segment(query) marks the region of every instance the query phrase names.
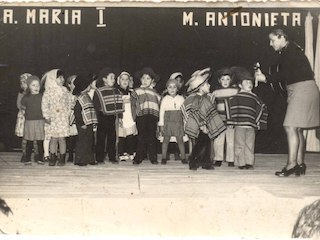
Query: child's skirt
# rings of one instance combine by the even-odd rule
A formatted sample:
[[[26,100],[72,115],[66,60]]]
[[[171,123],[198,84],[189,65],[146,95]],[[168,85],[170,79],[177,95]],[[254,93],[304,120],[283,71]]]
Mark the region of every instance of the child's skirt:
[[[183,122],[183,118],[182,113],[180,110],[174,110],[172,111],[166,111],[164,115],[164,131],[163,135],[165,136],[169,136],[182,137],[184,136]]]
[[[23,137],[24,132],[24,128],[25,120],[24,112],[23,110],[19,110],[17,116],[15,131],[15,135],[19,137]]]
[[[25,121],[24,130],[24,136],[23,134],[24,139],[31,141],[40,140],[44,140],[45,136],[44,125],[44,120],[27,120]]]

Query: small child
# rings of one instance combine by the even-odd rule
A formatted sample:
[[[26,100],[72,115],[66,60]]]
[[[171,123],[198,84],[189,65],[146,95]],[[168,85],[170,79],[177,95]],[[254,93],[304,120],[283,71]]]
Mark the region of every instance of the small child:
[[[93,104],[88,92],[90,88],[89,85],[89,81],[87,81],[78,76],[77,76],[73,82],[74,86],[73,94],[78,97],[77,98],[74,110],[75,121],[78,133],[75,151],[75,159],[74,164],[80,166],[85,166],[88,164],[95,165],[94,153],[92,148],[93,142],[93,126],[98,123],[96,112]]]
[[[252,91],[254,84],[254,78],[245,68],[239,67],[232,67],[230,70],[234,73],[236,81],[240,88],[240,92],[226,100],[226,106],[227,124],[235,126],[235,165],[239,167],[239,169],[253,169],[254,161],[254,156],[255,138],[256,130],[266,129],[267,125],[267,115],[268,117],[266,106]]]
[[[132,79],[131,75],[127,72],[121,72],[117,79],[117,83],[119,87],[120,92],[122,93],[122,97],[124,105],[124,110],[122,124],[123,125],[119,125],[118,131],[119,141],[118,147],[120,158],[119,156],[120,161],[124,161],[128,160],[132,161],[134,159],[135,145],[135,136],[137,135],[137,131],[136,124],[133,119],[131,110],[131,103],[130,99],[132,90],[129,89],[129,83]]]
[[[239,92],[237,88],[232,87],[232,74],[229,68],[224,68],[217,71],[217,75],[219,84],[220,84],[220,88],[212,92],[212,96],[214,97],[216,102],[217,110],[221,118],[226,125],[226,120],[225,99],[235,95]],[[224,155],[225,147],[226,145],[226,150],[225,159],[229,167],[234,167],[234,128],[232,125],[227,127],[226,131],[222,132],[218,137],[214,139],[213,143],[215,166],[220,167],[224,159]]]
[[[42,98],[42,94],[40,94],[40,79],[36,76],[33,75],[27,78],[27,83],[28,87],[26,95],[22,98],[21,103],[22,106],[25,110],[25,118],[24,131],[23,138],[27,140],[26,149],[26,158],[25,165],[31,165],[31,158],[33,143],[33,141],[37,141],[38,149],[38,158],[37,160],[38,164],[44,164],[43,157],[43,151],[44,129],[44,119],[42,113],[41,106]]]
[[[26,158],[26,146],[27,142],[23,137],[25,120],[25,115],[24,117],[25,112],[23,108],[22,109],[21,101],[22,99],[26,94],[28,86],[27,85],[27,78],[31,76],[31,74],[29,73],[24,73],[20,75],[20,84],[21,90],[18,94],[17,99],[17,107],[19,111],[18,111],[16,123],[15,132],[16,136],[17,136],[22,138],[21,146],[22,150],[22,153],[21,162],[25,162]],[[35,152],[35,156],[37,155],[38,151],[37,147],[37,143],[35,140],[33,143],[33,147]]]
[[[149,153],[149,159],[152,164],[158,164],[157,155],[157,140],[156,136],[157,130],[157,124],[159,116],[159,107],[160,97],[158,93],[152,88],[158,81],[160,79],[158,75],[154,72],[152,68],[147,68],[147,67],[136,73],[141,82],[141,86],[133,90],[131,96],[131,102],[133,118],[136,122],[138,133],[137,152],[132,164],[140,164],[144,157],[145,153]]]
[[[120,123],[122,122],[123,112],[123,103],[122,96],[119,90],[114,87],[115,81],[115,75],[113,71],[109,68],[105,68],[100,71],[98,79],[96,83],[97,88],[94,94],[93,101],[94,106],[97,112],[98,120],[97,134],[96,155],[96,161],[99,163],[104,163],[105,146],[106,138],[107,136],[107,149],[110,162],[114,163],[118,163],[117,155],[116,136],[116,121],[118,118]]]
[[[69,137],[66,138],[67,141],[66,141],[68,153],[68,158],[67,162],[73,162],[74,160],[74,155],[75,147],[76,137],[78,134],[77,128],[73,118],[74,114],[73,113],[77,98],[73,93],[73,91],[75,87],[74,82],[77,76],[78,75],[72,75],[67,78],[65,85],[65,87],[69,90],[69,94],[71,103],[70,122],[69,120],[70,128],[70,133]]]
[[[184,133],[183,124],[183,120],[182,113],[180,109],[184,101],[184,99],[181,95],[177,95],[179,85],[177,79],[169,79],[166,84],[167,90],[168,95],[167,95],[162,99],[160,107],[160,115],[158,124],[160,128],[160,132],[164,137],[162,145],[162,159],[161,164],[166,164],[168,159],[167,158],[167,152],[170,139],[173,135],[175,137],[180,151],[182,163],[186,164],[187,162],[185,154],[185,148],[183,140]]]
[[[71,107],[70,94],[67,89],[63,86],[64,82],[64,78],[63,73],[60,69],[53,69],[46,73],[43,78],[45,79],[45,90],[43,96],[42,105],[42,109],[43,115],[47,124],[45,126],[45,131],[46,139],[49,140],[50,138],[50,153],[49,166],[54,166],[56,165],[61,166],[65,165],[66,149],[66,142],[65,138],[69,136],[70,132],[69,117],[70,117]],[[60,156],[59,160],[57,157],[58,146],[59,146]]]
[[[208,95],[210,88],[208,81],[211,75],[210,68],[205,68],[207,69],[199,70],[192,74],[191,79],[185,84],[188,85],[187,93],[190,94],[185,100],[181,108],[182,110],[185,124],[184,128],[186,133],[192,140],[194,144],[191,155],[189,158],[189,170],[195,170],[200,166],[204,169],[214,169],[213,163],[210,157],[210,150],[211,140],[215,138],[225,130],[226,128],[223,122],[218,114],[214,103],[210,99]]]

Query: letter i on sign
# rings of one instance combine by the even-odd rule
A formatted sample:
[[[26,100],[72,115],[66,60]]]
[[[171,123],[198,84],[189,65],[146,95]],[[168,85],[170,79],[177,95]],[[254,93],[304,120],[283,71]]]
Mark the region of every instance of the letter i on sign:
[[[105,7],[98,7],[96,8],[98,12],[98,22],[97,27],[106,27],[106,24],[104,22],[104,15]]]

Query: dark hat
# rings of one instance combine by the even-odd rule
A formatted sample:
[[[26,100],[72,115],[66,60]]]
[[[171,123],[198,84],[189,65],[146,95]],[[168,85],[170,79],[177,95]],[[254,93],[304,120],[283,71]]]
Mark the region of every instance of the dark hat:
[[[245,68],[236,66],[232,67],[230,69],[234,76],[234,82],[238,84],[242,84],[240,83],[244,80],[250,80],[254,82],[254,78],[252,74]]]
[[[228,68],[221,68],[223,69],[219,69],[215,74],[218,78],[219,80],[222,76],[229,75],[231,78],[232,74],[232,73],[230,69]]]
[[[72,95],[78,95],[88,87],[90,83],[89,79],[84,78],[81,76],[76,76],[75,81],[74,79],[73,83],[75,86],[75,87],[72,93],[74,94]]]
[[[102,77],[107,77],[110,73],[114,73],[114,72],[111,68],[107,67],[105,68],[103,68],[99,73],[97,81],[97,87],[102,87],[104,84],[102,79],[104,78]]]
[[[26,81],[28,86],[34,81],[38,81],[40,84],[40,80],[39,77],[35,76],[36,75],[32,75],[30,76],[26,79]]]
[[[138,71],[135,75],[138,79],[142,79],[140,78],[145,74],[149,75],[156,83],[159,82],[160,78],[159,75],[154,72],[152,68],[148,67],[144,67],[142,70]]]

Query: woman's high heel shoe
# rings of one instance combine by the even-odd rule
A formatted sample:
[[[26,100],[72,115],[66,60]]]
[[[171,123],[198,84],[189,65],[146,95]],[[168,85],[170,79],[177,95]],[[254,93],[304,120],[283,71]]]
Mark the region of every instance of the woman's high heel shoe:
[[[305,175],[306,171],[306,167],[307,168],[305,163],[303,163],[299,165],[300,170],[300,174],[303,175]]]
[[[280,171],[276,172],[275,175],[281,177],[287,177],[293,174],[297,175],[295,176],[300,176],[300,170],[301,172],[299,165],[296,165],[296,166],[288,170],[285,168],[284,168]]]

